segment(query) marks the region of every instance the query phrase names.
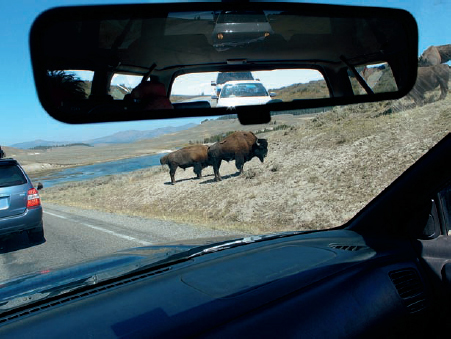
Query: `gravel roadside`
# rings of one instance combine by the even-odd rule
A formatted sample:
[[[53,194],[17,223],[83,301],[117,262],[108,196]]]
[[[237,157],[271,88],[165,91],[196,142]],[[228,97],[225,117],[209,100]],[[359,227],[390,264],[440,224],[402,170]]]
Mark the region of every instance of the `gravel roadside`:
[[[203,238],[222,237],[241,237],[247,235],[236,231],[215,230],[184,223],[180,223],[158,219],[140,217],[136,216],[129,216],[100,211],[60,205],[51,203],[43,203],[44,213],[61,213],[65,215],[73,215],[79,218],[86,218],[97,221],[102,224],[111,226],[116,230],[120,229],[125,234],[134,234],[138,233],[151,234],[154,240],[153,243],[162,243]]]

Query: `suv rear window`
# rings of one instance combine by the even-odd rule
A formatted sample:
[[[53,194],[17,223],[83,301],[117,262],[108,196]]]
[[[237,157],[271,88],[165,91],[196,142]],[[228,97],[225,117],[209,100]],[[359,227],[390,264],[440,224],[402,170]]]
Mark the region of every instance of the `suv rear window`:
[[[232,24],[241,23],[253,23],[268,22],[264,12],[248,11],[227,11],[220,14],[218,18],[217,23],[234,23]]]
[[[4,187],[20,185],[27,183],[27,180],[18,166],[13,164],[0,164],[0,187]]]
[[[240,80],[254,80],[254,78],[251,72],[222,72],[218,74],[216,83],[219,85],[219,84],[223,84],[229,81]]]

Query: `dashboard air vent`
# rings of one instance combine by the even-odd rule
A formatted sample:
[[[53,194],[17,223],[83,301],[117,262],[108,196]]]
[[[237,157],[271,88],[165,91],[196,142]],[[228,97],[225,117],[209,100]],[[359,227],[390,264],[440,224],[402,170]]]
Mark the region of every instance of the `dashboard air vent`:
[[[329,244],[329,246],[330,248],[343,250],[348,251],[356,251],[367,248],[366,246],[358,245],[341,244],[337,243],[333,243]]]
[[[406,306],[410,313],[416,313],[423,310],[427,307],[427,301],[425,293],[424,286],[416,270],[412,268],[408,268],[406,269],[397,270],[389,273],[390,278],[395,286],[401,298],[403,299]]]

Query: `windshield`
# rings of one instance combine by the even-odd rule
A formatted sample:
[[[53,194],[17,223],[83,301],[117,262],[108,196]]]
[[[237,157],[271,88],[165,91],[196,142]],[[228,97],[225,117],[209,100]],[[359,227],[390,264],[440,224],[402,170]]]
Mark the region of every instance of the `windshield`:
[[[226,98],[238,96],[239,97],[265,96],[269,95],[266,90],[262,84],[258,83],[240,83],[236,84],[226,84],[222,90],[221,98]]]
[[[441,81],[441,85],[418,88],[402,99],[365,104],[273,112],[269,123],[242,126],[235,115],[74,125],[61,123],[51,118],[40,105],[34,87],[28,44],[28,35],[33,19],[51,6],[87,3],[79,0],[29,3],[19,0],[3,10],[4,20],[0,21],[4,32],[10,32],[4,38],[0,145],[7,158],[17,159],[36,189],[41,184],[42,223],[17,224],[16,232],[0,234],[0,282],[34,273],[45,274],[63,266],[73,265],[131,248],[167,243],[205,243],[205,239],[220,237],[228,240],[248,236],[293,231],[323,230],[343,225],[448,133],[451,125],[451,97],[448,93],[448,81]],[[305,66],[308,76],[298,76],[297,69],[273,69],[268,66],[246,69],[245,64],[233,59],[228,63],[237,66],[229,71],[213,64],[201,72],[185,70],[173,74],[173,86],[162,90],[170,108],[185,105],[216,106],[221,98],[266,96],[266,102],[330,98],[330,83],[313,62]],[[443,2],[426,3],[414,1],[393,4],[410,11],[418,21],[420,38],[418,57],[430,46],[443,46],[451,44],[449,19],[450,5]],[[359,80],[363,79],[375,93],[395,91],[397,87],[390,66],[376,59],[372,64],[362,64],[343,76],[350,79],[349,93],[367,95]],[[131,69],[127,72],[112,71],[108,92],[112,99],[144,102],[133,90],[144,80]],[[75,64],[73,69],[64,69],[49,75],[54,80],[70,86],[83,98],[97,95],[91,83],[95,77],[92,71],[78,68]],[[197,20],[214,31],[216,23],[234,22],[234,13],[216,13],[218,21],[212,22],[213,13],[209,12]],[[241,138],[251,145],[249,149],[240,149],[232,155],[221,147],[225,139]],[[0,167],[0,187],[15,175],[23,177],[18,167]],[[265,14],[252,12],[245,16],[248,23],[265,22],[275,27],[277,23]],[[368,5],[386,7],[391,3],[373,0]],[[245,32],[253,32],[254,25],[244,25]],[[181,18],[172,18],[174,22],[184,28]],[[342,4],[359,4],[363,2],[346,0]],[[127,47],[133,42],[125,39],[121,43]],[[213,45],[215,36],[204,37]],[[139,27],[130,27],[131,32],[139,32]],[[243,42],[233,48],[239,51]],[[316,29],[329,29],[327,24]],[[7,168],[15,173],[5,174]]]

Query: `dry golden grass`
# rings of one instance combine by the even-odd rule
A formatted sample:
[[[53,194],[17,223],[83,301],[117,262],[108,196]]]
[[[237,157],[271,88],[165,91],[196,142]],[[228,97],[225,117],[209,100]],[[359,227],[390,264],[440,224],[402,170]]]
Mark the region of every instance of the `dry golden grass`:
[[[236,176],[234,163],[223,163],[221,167],[222,182],[213,182],[212,167],[203,170],[203,179],[195,180],[191,169],[176,171],[176,185],[169,185],[169,176],[167,167],[151,168],[128,174],[110,176],[85,182],[73,183],[43,190],[41,194],[43,201],[138,216],[166,219],[197,224],[219,229],[231,229],[252,233],[264,233],[291,230],[322,229],[340,225],[350,218],[438,141],[451,130],[451,98],[421,107],[400,111],[400,107],[407,104],[401,101],[338,107],[311,120],[304,120],[293,129],[266,133],[269,144],[268,156],[262,165],[256,158],[245,164],[243,176]],[[208,121],[208,125],[225,123]]]

